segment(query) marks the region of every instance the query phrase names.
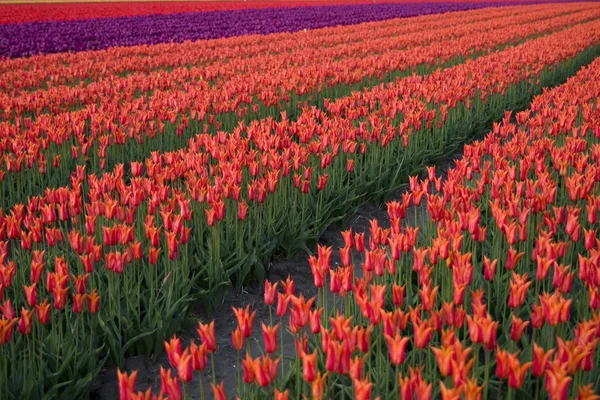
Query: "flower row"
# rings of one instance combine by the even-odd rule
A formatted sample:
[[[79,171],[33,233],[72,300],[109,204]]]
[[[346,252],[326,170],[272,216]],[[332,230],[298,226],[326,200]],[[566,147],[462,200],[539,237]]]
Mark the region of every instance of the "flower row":
[[[560,81],[599,53],[600,23],[594,20],[426,76],[412,76],[327,104],[327,110],[306,109],[297,121],[267,119],[245,126],[230,134],[200,135],[189,143],[191,148],[171,153],[155,153],[143,163],[130,163],[128,176],[123,165],[108,174],[86,176],[84,168],[77,168],[68,187],[46,190],[43,196],[29,198],[26,204],[14,206],[0,217],[2,318],[3,358],[12,363],[0,365],[0,378],[8,393],[28,393],[31,399],[67,386],[75,393],[83,393],[107,355],[120,364],[127,355],[160,351],[163,339],[179,329],[186,318],[190,304],[197,299],[212,302],[221,297],[229,284],[262,279],[268,259],[278,247],[288,252],[302,250],[334,220],[368,197],[383,193],[406,180],[406,174],[477,132],[506,108],[517,107],[543,86]],[[34,308],[51,303],[50,327],[32,317]],[[12,335],[21,318],[24,329]]]
[[[21,57],[41,54],[104,49],[116,46],[147,45],[159,43],[179,42],[254,34],[268,34],[280,32],[289,32],[340,25],[349,25],[372,21],[379,21],[388,19],[488,7],[514,3],[393,3],[329,5],[314,7],[269,8],[154,15],[103,19],[93,19],[73,21],[48,21],[0,25],[0,57]]]
[[[465,18],[471,22],[475,22],[522,12],[541,10],[540,6],[524,6],[523,10],[517,6],[458,12],[449,14],[443,19],[430,15],[404,19],[400,25],[398,19],[367,23],[351,26],[342,26],[310,30],[302,34],[294,33],[281,33],[269,35],[251,35],[178,44],[160,44],[149,46],[118,47],[105,50],[73,53],[63,53],[25,58],[0,60],[0,71],[7,78],[0,82],[3,91],[10,93],[17,93],[22,89],[49,88],[64,84],[72,85],[78,80],[85,83],[102,79],[115,75],[138,72],[149,73],[155,70],[169,70],[182,65],[191,66],[202,65],[241,58],[251,58],[259,54],[294,52],[302,49],[315,47],[321,49],[365,41],[370,32],[375,37],[395,36],[415,32],[426,32],[449,26],[447,22],[457,19],[457,23]],[[165,53],[169,53],[172,57],[167,57]]]
[[[312,0],[250,1],[218,1],[193,2],[183,1],[155,2],[140,2],[133,4],[124,2],[96,3],[62,3],[46,4],[42,3],[34,4],[3,4],[0,9],[3,13],[0,17],[0,24],[33,22],[40,21],[53,21],[124,17],[164,14],[231,10],[290,7],[327,5],[336,4],[359,4],[368,2],[361,0]],[[386,2],[386,0],[379,0],[378,3]]]
[[[401,399],[490,399],[537,398],[593,400],[599,398],[597,349],[600,341],[600,242],[597,237],[597,224],[600,213],[600,58],[566,83],[535,98],[528,109],[513,116],[509,112],[484,140],[465,146],[463,157],[442,177],[430,166],[424,178],[411,177],[409,190],[397,201],[387,202],[388,220],[372,220],[368,232],[342,231],[343,248],[320,247],[308,260],[318,295],[309,299],[295,289],[293,280],[265,283],[264,306],[278,317],[261,320],[261,330],[255,328],[256,310],[233,308],[238,327],[231,333],[231,346],[239,372],[230,385],[211,383],[214,399],[225,399],[235,393],[241,398],[264,399],[312,398]],[[203,381],[208,358],[229,350],[216,348],[214,323],[197,325],[200,341],[184,346],[177,337],[163,343],[173,370],[161,367],[160,393],[135,392],[136,373],[119,373],[120,399],[181,399],[197,371]],[[292,337],[296,345],[284,356],[284,337]],[[261,343],[261,352],[253,355],[248,344],[255,339]]]
[[[88,165],[88,173],[97,173],[104,169],[110,170],[119,163],[142,160],[154,150],[167,151],[185,147],[188,139],[199,132],[233,131],[253,120],[284,113],[294,120],[304,103],[321,105],[324,97],[334,98],[346,95],[369,79],[374,83],[415,72],[426,73],[436,67],[460,62],[464,57],[475,57],[535,35],[547,34],[600,16],[600,7],[553,5],[515,11],[500,18],[493,18],[471,23],[469,13],[448,21],[429,35],[419,31],[383,39],[388,42],[385,46],[377,39],[323,49],[304,47],[291,53],[283,52],[220,62],[193,69],[179,68],[168,73],[161,71],[155,73],[114,77],[93,84],[29,92],[16,96],[6,95],[5,100],[13,106],[5,107],[5,114],[18,116],[15,121],[0,124],[0,148],[2,164],[2,187],[7,189],[1,204],[7,208],[39,193],[39,188],[64,184],[79,166]],[[21,118],[33,112],[34,118]]]

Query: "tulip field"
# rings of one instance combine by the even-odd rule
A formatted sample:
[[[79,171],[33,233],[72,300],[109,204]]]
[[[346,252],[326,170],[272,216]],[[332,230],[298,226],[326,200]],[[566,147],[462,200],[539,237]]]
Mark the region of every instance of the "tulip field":
[[[600,400],[600,3],[571,1],[314,1],[100,3],[0,5],[0,399],[59,399],[118,398],[122,400],[179,399],[557,399]],[[215,328],[213,313],[227,295],[249,288],[260,291],[260,302],[232,308],[227,332]],[[291,275],[282,280],[269,273],[273,260],[301,257],[311,290],[304,292]],[[349,227],[349,220],[364,203],[385,204],[385,218],[371,219],[365,231]],[[154,374],[141,380],[129,360],[142,357],[155,364]],[[344,246],[319,240],[332,225],[340,232]],[[106,373],[114,377],[114,391],[98,382]],[[218,361],[225,350],[233,353],[233,366]],[[455,157],[447,170],[437,163]]]

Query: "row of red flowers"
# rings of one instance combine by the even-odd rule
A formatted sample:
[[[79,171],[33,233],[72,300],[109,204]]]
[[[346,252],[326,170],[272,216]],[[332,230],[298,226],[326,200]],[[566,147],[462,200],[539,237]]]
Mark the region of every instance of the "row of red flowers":
[[[336,257],[331,247],[322,247],[308,259],[319,295],[308,300],[295,290],[293,280],[265,284],[264,303],[275,310],[279,320],[262,321],[263,354],[253,356],[244,344],[253,334],[255,314],[249,309],[233,309],[239,325],[230,336],[244,375],[237,376],[239,398],[334,398],[471,399],[504,398],[599,399],[597,350],[600,339],[600,244],[596,227],[600,210],[600,58],[562,85],[535,98],[528,110],[504,118],[484,140],[464,147],[464,155],[442,178],[429,166],[425,178],[411,177],[409,191],[387,205],[389,219],[383,227],[374,219],[367,234],[348,230],[341,233],[345,244]],[[161,394],[135,391],[136,374],[119,373],[120,399],[179,399],[195,371],[205,370],[208,356],[216,352],[214,323],[198,325],[200,342],[184,347],[176,337],[164,344],[174,371],[161,368]],[[278,335],[293,335],[296,345],[286,376],[279,365],[288,362],[279,355]],[[212,389],[215,399],[227,399],[224,384],[217,385],[213,378]]]
[[[258,54],[297,51],[307,47],[325,48],[342,45],[350,45],[367,39],[370,33],[386,36],[392,36],[418,31],[427,32],[422,28],[437,29],[448,25],[436,16],[423,16],[402,20],[404,27],[399,25],[397,19],[363,24],[350,27],[345,26],[317,29],[306,32],[284,33],[269,35],[252,35],[176,44],[160,44],[149,46],[118,47],[105,50],[75,53],[65,53],[25,58],[0,60],[0,71],[7,74],[7,79],[1,83],[3,92],[18,92],[23,89],[35,89],[45,85],[49,88],[66,84],[73,84],[79,81],[94,81],[107,78],[113,75],[128,72],[133,73],[137,72],[150,73],[157,69],[163,70],[177,67],[181,65],[201,65],[217,62],[223,63],[228,59],[251,58]],[[470,11],[450,14],[449,18],[463,16],[482,19],[489,19],[480,11]],[[519,6],[487,10],[488,13],[499,16],[519,10]],[[168,51],[175,56],[170,58],[164,55]],[[505,10],[501,15],[496,13]],[[8,79],[13,77],[22,79]]]
[[[106,168],[111,169],[118,163],[146,158],[152,150],[166,151],[185,146],[187,139],[198,132],[232,131],[238,124],[284,111],[293,116],[307,100],[310,104],[320,104],[323,97],[337,97],[349,94],[352,86],[366,79],[384,79],[457,61],[457,57],[469,57],[517,42],[533,35],[544,34],[598,17],[600,8],[578,5],[548,5],[480,13],[463,13],[422,25],[420,19],[405,25],[384,23],[371,34],[382,38],[364,40],[366,30],[358,29],[350,34],[342,30],[330,40],[339,43],[332,47],[314,47],[315,38],[324,37],[319,33],[288,35],[285,40],[271,42],[265,55],[248,57],[246,53],[232,57],[231,53],[239,45],[224,47],[219,43],[178,46],[179,58],[170,51],[150,58],[142,48],[138,57],[123,58],[109,57],[120,67],[101,80],[89,83],[80,75],[81,82],[74,86],[54,86],[33,91],[7,92],[2,100],[6,122],[0,123],[0,180],[5,179],[3,186],[10,189],[1,203],[5,208],[39,193],[39,188],[64,183],[77,166],[87,164],[95,174]],[[157,58],[180,66],[169,72],[162,70],[118,77],[128,65],[146,65]],[[204,54],[205,63],[190,69],[185,67],[198,52],[208,47],[219,58]],[[32,73],[45,77],[48,69],[34,64],[31,70],[17,69],[28,75]],[[58,76],[76,77],[77,73],[65,66]],[[256,39],[255,50],[265,49],[264,39]],[[23,75],[5,82],[27,82]],[[81,66],[87,71],[94,56]],[[197,50],[185,54],[190,46]]]
[[[133,4],[125,2],[74,3],[32,4],[4,4],[0,6],[2,13],[0,17],[0,24],[43,21],[80,20],[82,19],[126,17],[130,16],[170,14],[186,12],[198,12],[281,7],[317,6],[321,5],[370,3],[374,1],[360,0],[287,0],[255,1],[241,1],[198,1],[138,2]],[[394,2],[401,2],[397,0],[377,0],[377,3]],[[497,0],[499,4],[503,0]]]
[[[432,158],[452,144],[463,140],[467,125],[479,126],[483,119],[519,104],[542,85],[557,81],[599,52],[600,23],[595,20],[425,76],[409,77],[327,104],[327,110],[306,109],[297,121],[267,119],[240,127],[233,134],[200,135],[191,142],[189,149],[171,153],[155,153],[143,163],[130,163],[131,178],[126,177],[123,166],[99,176],[77,169],[68,187],[46,190],[44,196],[30,198],[26,204],[14,206],[0,217],[0,264],[3,359],[9,363],[0,366],[1,386],[14,396],[41,397],[41,393],[69,389],[72,396],[83,392],[102,364],[99,353],[108,353],[118,363],[128,354],[160,351],[162,340],[180,327],[190,303],[197,298],[216,299],[232,280],[239,283],[251,277],[259,280],[274,249],[282,247],[292,252],[316,237],[331,220],[380,187],[382,181],[392,186],[402,182],[411,166],[398,166],[403,159],[409,164]],[[49,319],[34,320],[32,311],[40,306],[42,315],[51,303]],[[15,326],[23,326],[16,338],[12,334]]]

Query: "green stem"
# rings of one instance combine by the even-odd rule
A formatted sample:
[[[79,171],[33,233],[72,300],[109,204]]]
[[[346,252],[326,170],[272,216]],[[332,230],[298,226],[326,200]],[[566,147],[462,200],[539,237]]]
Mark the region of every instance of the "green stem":
[[[487,400],[488,396],[489,384],[490,360],[490,353],[488,350],[484,348],[485,360],[484,381],[483,396],[483,400]]]

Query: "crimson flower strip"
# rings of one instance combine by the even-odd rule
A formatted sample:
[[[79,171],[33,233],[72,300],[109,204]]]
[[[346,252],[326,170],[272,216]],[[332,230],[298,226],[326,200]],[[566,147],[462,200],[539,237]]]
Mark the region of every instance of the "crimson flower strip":
[[[224,11],[215,11],[208,13],[188,13],[74,21],[55,21],[0,25],[0,57],[20,57],[40,54],[103,49],[115,46],[145,45],[168,42],[181,42],[253,34],[269,34],[279,32],[291,32],[340,25],[349,25],[372,21],[378,21],[395,18],[464,10],[521,3],[487,3],[483,2],[465,3],[439,3],[392,3],[307,7],[255,9]]]
[[[170,14],[187,12],[231,10],[309,6],[340,4],[351,4],[372,3],[372,1],[360,0],[322,0],[294,1],[283,0],[279,1],[189,1],[182,2],[171,1],[167,3],[155,2],[121,3],[123,2],[97,3],[12,4],[0,4],[0,24],[33,22],[40,21],[52,21],[123,17],[142,15]],[[415,2],[411,0],[378,0],[377,3],[383,3],[390,2],[394,3]],[[446,2],[446,0],[427,0],[427,3]],[[507,0],[495,0],[487,3],[503,3]],[[471,0],[460,0],[452,2],[474,2]]]
[[[148,74],[105,79],[97,83],[29,92],[4,97],[6,115],[18,116],[17,121],[1,123],[2,150],[4,187],[11,187],[10,193],[2,203],[9,206],[39,192],[39,187],[48,187],[48,179],[65,183],[78,165],[88,164],[92,173],[128,160],[143,160],[154,149],[163,151],[186,146],[188,139],[198,132],[214,132],[225,129],[231,131],[241,123],[282,112],[297,113],[300,106],[311,98],[338,97],[351,92],[351,86],[367,79],[379,79],[391,73],[405,75],[419,67],[431,68],[461,57],[474,56],[534,35],[545,34],[600,16],[600,8],[574,5],[545,5],[513,10],[505,15],[501,9],[489,11],[501,16],[478,22],[481,12],[476,10],[473,23],[468,23],[470,12],[450,19],[428,35],[417,32],[386,38],[386,47],[377,39],[349,45],[313,49],[307,45],[289,53],[284,50],[251,59],[228,60],[193,69],[181,68],[168,73],[161,71]],[[72,106],[82,110],[59,112]],[[381,30],[389,34],[396,28],[388,27]],[[33,111],[35,119],[29,119]]]
[[[372,3],[372,1],[360,0],[324,0],[292,1],[283,0],[279,1],[183,1],[127,3],[119,2],[80,3],[28,4],[0,4],[0,24],[21,23],[43,21],[55,21],[123,17],[182,13],[231,10],[312,6],[339,4],[353,4]],[[377,3],[393,2],[398,3],[403,1],[393,0],[378,0]]]
[[[263,399],[272,391],[279,400],[309,396],[316,400],[347,396],[357,399],[476,399],[532,397],[536,398],[593,400],[598,398],[598,344],[600,340],[600,244],[597,226],[600,210],[600,62],[599,58],[562,85],[535,98],[529,109],[513,115],[509,111],[484,140],[465,146],[464,155],[444,177],[436,175],[436,167],[428,167],[424,178],[410,177],[410,188],[399,200],[387,203],[389,226],[372,219],[368,232],[342,231],[344,246],[338,249],[322,246],[308,258],[318,296],[307,299],[295,289],[293,280],[266,282],[264,300],[277,316],[262,324],[262,353],[238,352],[238,395]],[[214,323],[199,323],[198,340],[185,347],[176,337],[164,342],[172,369],[160,367],[161,387],[156,399],[177,398],[187,383],[207,368],[207,357],[219,356],[219,350],[209,346],[214,342]],[[253,334],[255,311],[235,309],[238,336],[232,335],[234,348],[241,349]],[[122,400],[136,398],[136,375],[119,372]],[[293,336],[296,343],[291,360],[272,338],[271,330]],[[237,391],[213,380],[211,387],[216,399],[224,399]]]
[[[324,226],[385,183],[392,186],[404,181],[406,172],[436,154],[426,154],[459,142],[467,126],[519,104],[542,85],[555,82],[599,52],[600,22],[596,21],[575,26],[428,76],[412,76],[327,104],[327,111],[307,108],[298,121],[260,120],[231,134],[201,135],[189,143],[188,149],[170,153],[155,153],[143,163],[131,163],[128,177],[123,165],[108,174],[86,176],[84,168],[77,168],[68,187],[50,190],[4,212],[0,218],[2,299],[0,304],[1,352],[12,354],[10,367],[0,363],[1,386],[19,394],[24,381],[35,392],[64,389],[65,382],[79,382],[71,387],[75,394],[84,393],[87,379],[102,365],[98,359],[85,359],[86,370],[79,376],[79,352],[97,355],[107,351],[115,362],[122,362],[126,355],[160,351],[164,340],[180,327],[193,300],[200,298],[210,302],[220,297],[230,281],[241,282],[264,275],[264,265],[276,247],[294,252],[319,235]],[[276,360],[261,359],[259,383],[270,385]],[[207,351],[215,351],[209,324],[198,327]],[[433,329],[420,323],[421,335],[414,345],[426,347]],[[312,302],[300,298],[291,305],[298,310],[309,310]],[[391,337],[397,344],[396,362],[402,363],[402,338]],[[523,297],[521,288],[510,302],[515,305]],[[342,372],[333,358],[329,368]],[[344,350],[339,342],[331,355]],[[435,299],[433,286],[425,297]],[[43,319],[33,320],[33,309]],[[43,341],[46,352],[36,351]]]

